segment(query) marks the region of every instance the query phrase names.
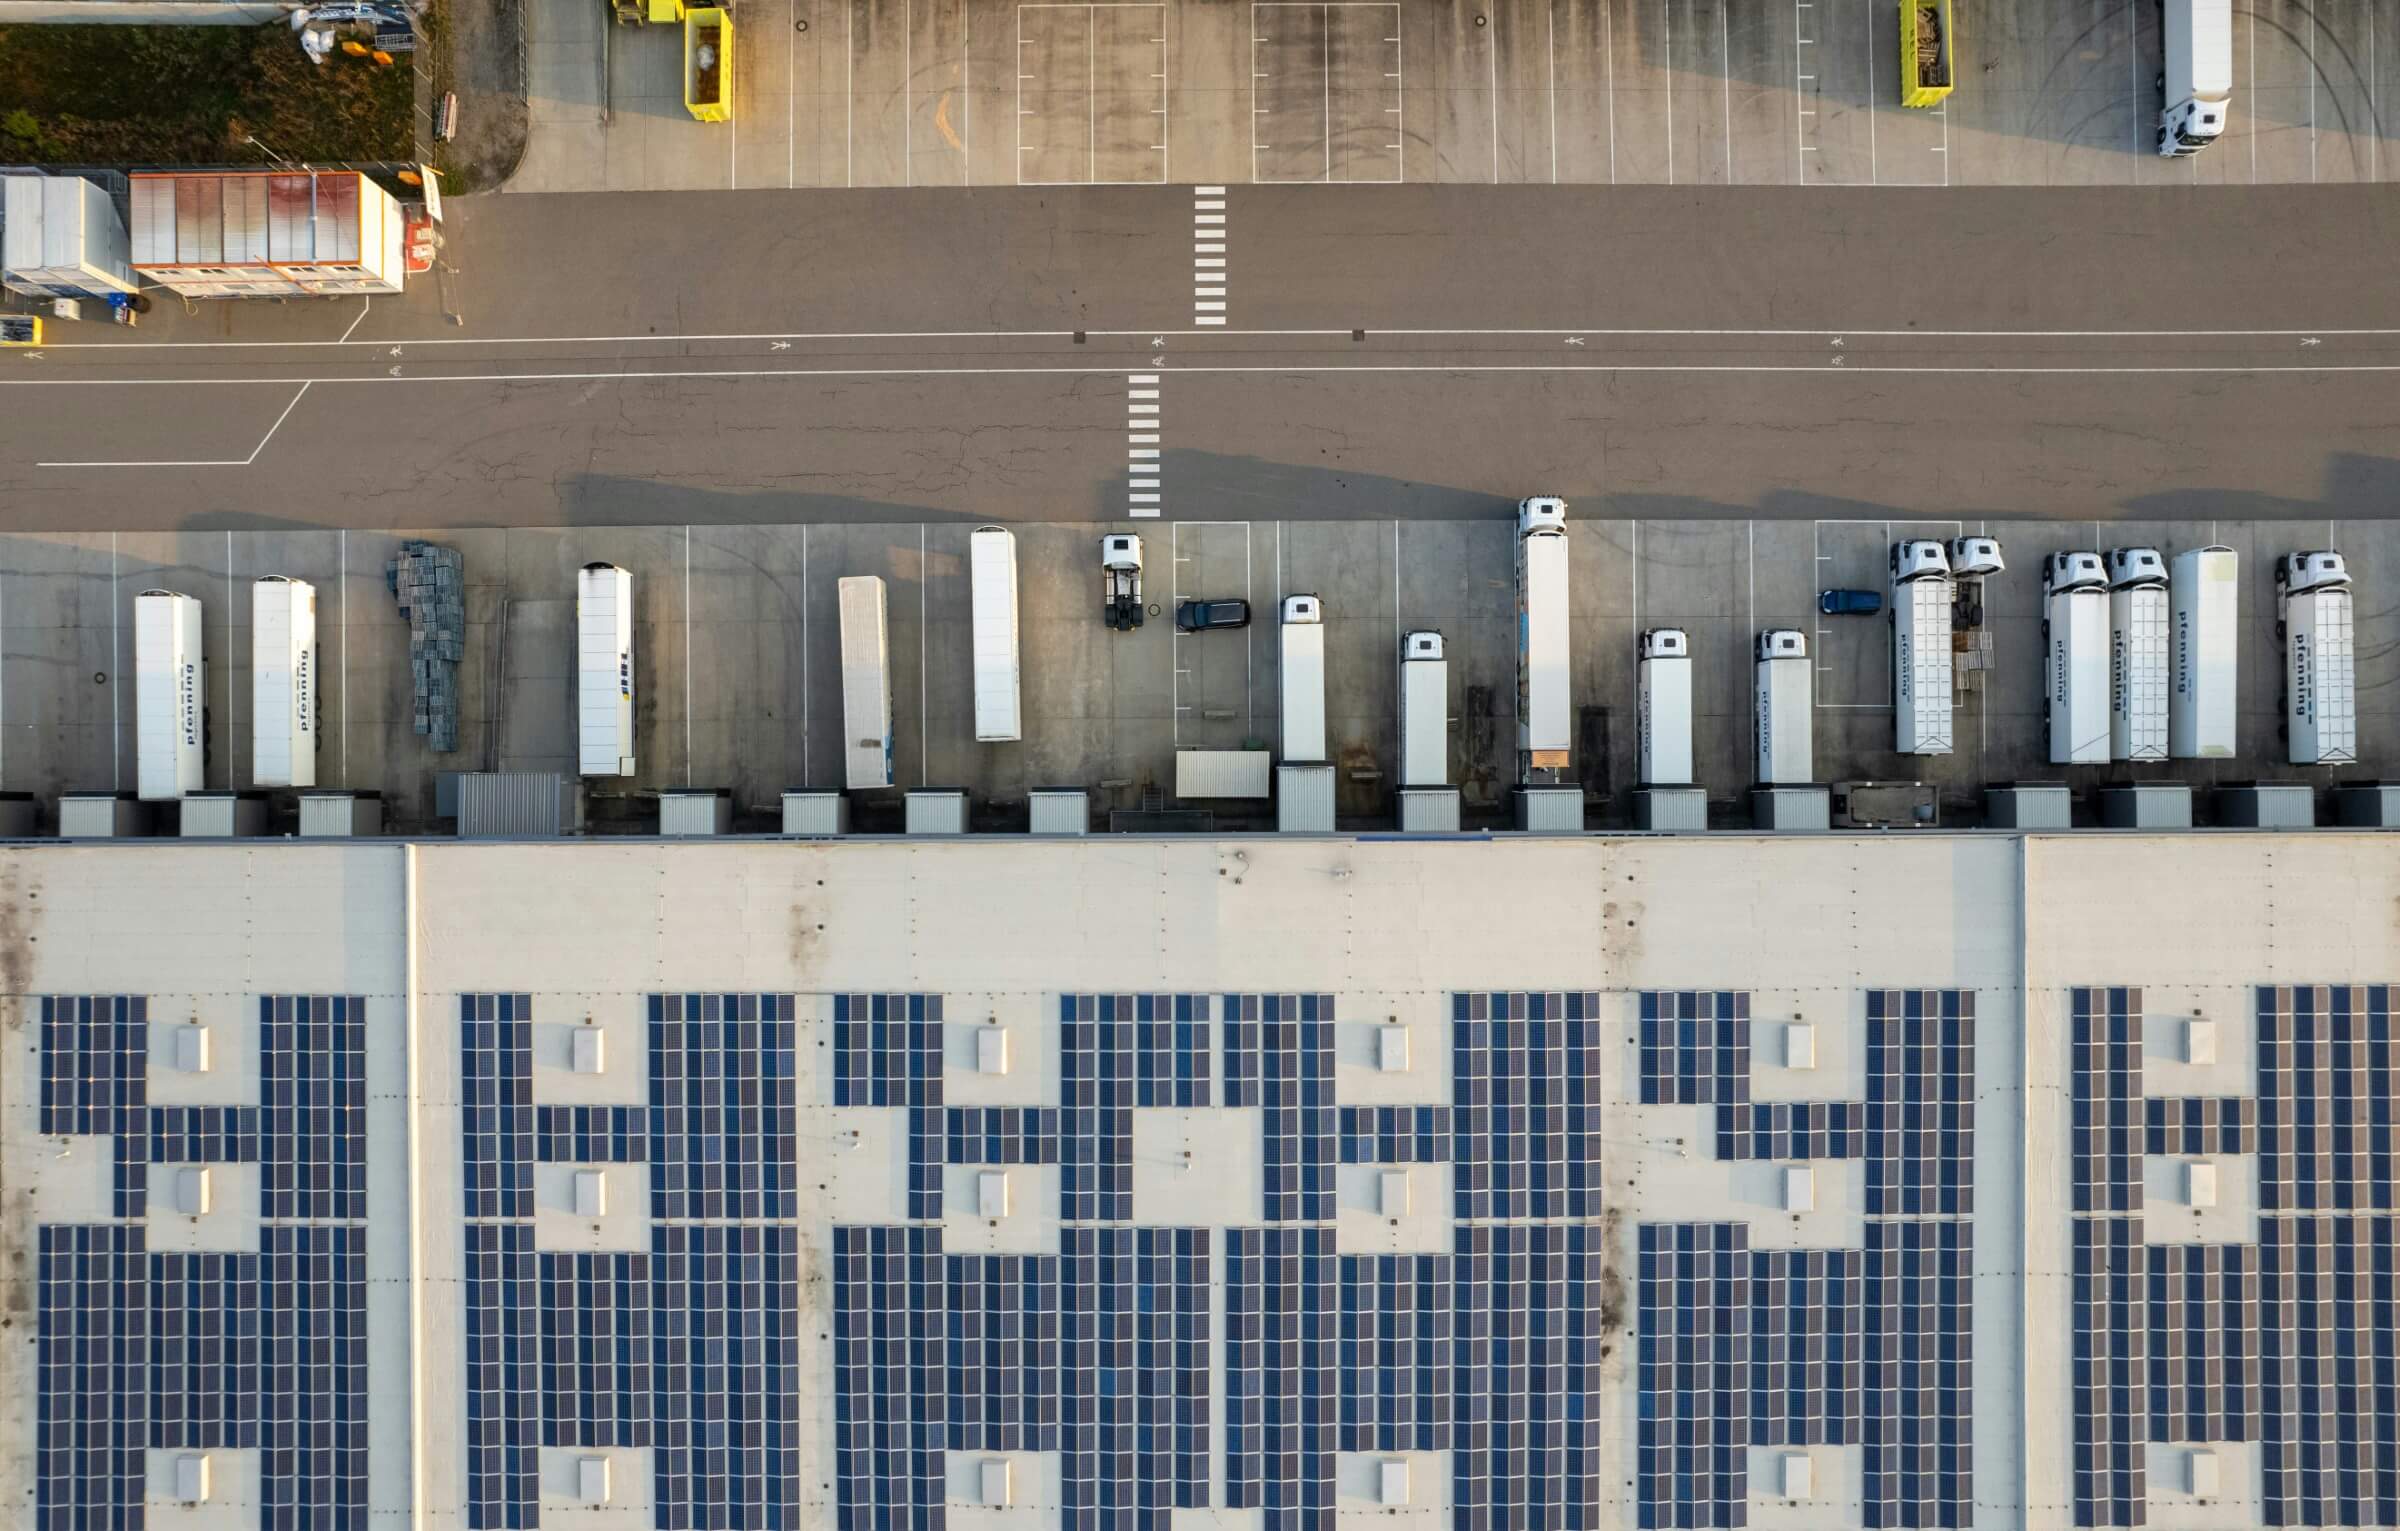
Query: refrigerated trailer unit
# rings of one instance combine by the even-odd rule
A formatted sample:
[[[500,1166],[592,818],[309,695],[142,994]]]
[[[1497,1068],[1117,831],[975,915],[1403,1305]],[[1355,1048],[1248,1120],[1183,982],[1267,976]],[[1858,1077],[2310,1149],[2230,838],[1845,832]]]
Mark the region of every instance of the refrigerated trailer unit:
[[[1813,783],[1813,675],[1804,635],[1796,629],[1761,631],[1756,640],[1756,729],[1757,781],[1763,785],[1803,785]]]
[[[851,576],[838,580],[843,713],[845,728],[845,784],[850,790],[889,787],[893,782],[890,686],[887,651],[886,591],[882,579],[870,576]]]
[[[2162,53],[2158,72],[2162,105],[2157,127],[2157,152],[2163,157],[2185,157],[2199,152],[2222,137],[2229,120],[2233,78],[2233,0],[2160,0],[2160,38]]]
[[[2297,765],[2345,765],[2357,762],[2355,675],[2351,581],[2342,555],[2329,549],[2287,555],[2277,563],[2278,626],[2284,649],[2282,678],[2284,722],[2288,762]]]
[[[2106,764],[2109,758],[2108,657],[2109,601],[2104,563],[2097,551],[2081,550],[2050,554],[2044,565],[2044,612],[2041,628],[2044,651],[2044,710],[2050,764]]]
[[[578,774],[587,777],[624,777],[636,774],[634,735],[633,605],[631,572],[612,564],[595,561],[579,571],[577,608]]]
[[[1572,722],[1569,643],[1568,542],[1565,527],[1566,502],[1544,497],[1524,500],[1518,510],[1516,581],[1518,629],[1517,672],[1517,730],[1521,780],[1552,780],[1569,765]]]
[[[280,576],[264,576],[252,586],[252,773],[254,784],[264,787],[313,787],[317,779],[318,722],[317,627],[316,592],[313,584]]]
[[[2170,755],[2178,759],[2229,759],[2235,754],[2238,638],[2238,557],[2230,547],[2212,546],[2183,552],[2173,560],[2170,577],[2171,634]]]
[[[176,800],[205,786],[205,670],[202,609],[198,598],[157,589],[140,592],[135,601],[137,720],[137,793],[143,800]]]
[[[980,742],[1014,741],[1022,738],[1019,624],[1015,543],[1013,533],[999,526],[984,526],[971,533],[970,550],[976,739]]]
[[[1663,628],[1646,631],[1640,637],[1639,677],[1639,746],[1641,783],[1646,786],[1682,786],[1692,782],[1692,676],[1687,633],[1682,629]]]
[[[1435,631],[1416,631],[1403,636],[1400,666],[1401,754],[1399,785],[1404,788],[1447,785],[1448,749],[1448,697],[1447,668],[1442,635]]]
[[[2168,571],[2164,557],[2153,548],[2118,548],[2107,553],[2109,593],[2109,753],[2112,760],[2139,763],[2164,762],[2169,752],[2170,637]]]
[[[1326,760],[1324,633],[1321,602],[1313,593],[1287,596],[1282,602],[1279,638],[1281,674],[1282,760],[1289,762],[1320,762]]]
[[[1901,754],[1945,755],[1953,749],[1952,697],[1953,677],[1951,632],[1953,587],[1945,551],[1939,542],[1915,540],[1896,543],[1891,550],[1889,620],[1891,625],[1896,749]]]

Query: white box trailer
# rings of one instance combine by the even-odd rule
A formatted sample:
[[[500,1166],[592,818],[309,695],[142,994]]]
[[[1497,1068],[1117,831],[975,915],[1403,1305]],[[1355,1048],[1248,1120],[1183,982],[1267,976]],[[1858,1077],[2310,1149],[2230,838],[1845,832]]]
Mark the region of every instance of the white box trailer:
[[[1319,762],[1327,759],[1325,714],[1324,639],[1321,601],[1313,593],[1287,596],[1282,602],[1279,638],[1281,674],[1282,760],[1293,762]]]
[[[1516,573],[1518,632],[1517,671],[1517,722],[1520,774],[1529,780],[1531,771],[1560,772],[1569,765],[1572,732],[1568,541],[1565,529],[1566,504],[1562,499],[1542,497],[1521,501],[1518,515]]]
[[[252,587],[252,774],[255,785],[266,787],[313,787],[317,782],[318,728],[317,604],[315,587],[307,582],[273,575],[257,578]]]
[[[1682,629],[1660,628],[1641,633],[1638,682],[1639,696],[1639,746],[1641,781],[1643,785],[1686,785],[1692,781],[1692,686],[1688,634]]]
[[[2238,638],[2238,556],[2230,547],[2212,546],[2184,551],[2173,560],[2170,577],[2171,632],[2170,755],[2178,759],[2229,759],[2235,754]]]
[[[1447,666],[1442,635],[1436,631],[1415,631],[1403,636],[1400,666],[1401,749],[1399,785],[1404,788],[1447,785],[1448,755],[1448,693]]]
[[[970,572],[974,674],[975,738],[980,742],[1012,742],[1022,738],[1019,622],[1015,538],[1006,528],[984,525],[970,535]]]
[[[1758,782],[1763,785],[1806,785],[1814,782],[1813,747],[1813,674],[1804,634],[1796,629],[1763,630],[1756,640],[1756,741]]]
[[[2106,764],[2109,759],[2109,601],[2104,563],[2097,551],[2079,550],[2051,554],[2044,564],[2044,612],[2041,629],[2044,652],[2044,713],[2048,745],[2047,760],[2053,764]]]
[[[633,597],[631,572],[612,564],[595,561],[579,571],[577,611],[578,773],[587,777],[619,777],[636,775],[633,646]]]
[[[2296,765],[2345,765],[2357,762],[2354,635],[2351,581],[2342,555],[2328,549],[2286,555],[2277,565],[2278,624],[2284,644],[2283,705],[2288,761]]]
[[[2222,136],[2229,120],[2233,78],[2233,0],[2161,0],[2160,16],[2162,107],[2157,130],[2157,152],[2163,157],[2183,157],[2199,152]]]
[[[205,786],[205,668],[202,606],[198,598],[155,588],[138,594],[135,601],[135,652],[137,703],[137,793],[143,800],[176,800]]]
[[[2109,662],[2110,758],[2139,764],[2162,762],[2168,758],[2169,734],[2170,640],[2168,570],[2163,556],[2153,548],[2118,548],[2107,554],[2110,617]]]
[[[137,291],[127,232],[107,191],[91,181],[73,176],[11,175],[0,178],[0,288],[32,297],[105,300]]]
[[[891,711],[885,583],[876,576],[850,576],[838,580],[844,726],[845,785],[852,790],[887,787],[893,783]]]
[[[1946,552],[1938,541],[1918,540],[1895,543],[1890,555],[1891,582],[1888,620],[1891,626],[1896,750],[1901,754],[1946,755],[1953,749],[1952,583]]]

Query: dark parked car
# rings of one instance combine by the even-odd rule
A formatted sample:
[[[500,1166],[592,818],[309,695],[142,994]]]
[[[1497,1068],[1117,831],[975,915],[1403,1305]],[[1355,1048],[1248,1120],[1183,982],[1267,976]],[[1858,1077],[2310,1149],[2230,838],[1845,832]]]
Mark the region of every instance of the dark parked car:
[[[1844,589],[1827,589],[1820,593],[1819,608],[1821,613],[1830,616],[1850,615],[1871,616],[1881,611],[1883,602],[1880,593],[1870,590]]]
[[[1247,627],[1251,620],[1249,603],[1242,599],[1199,600],[1187,599],[1178,602],[1175,619],[1177,628],[1185,632],[1198,632],[1215,629],[1235,629]]]

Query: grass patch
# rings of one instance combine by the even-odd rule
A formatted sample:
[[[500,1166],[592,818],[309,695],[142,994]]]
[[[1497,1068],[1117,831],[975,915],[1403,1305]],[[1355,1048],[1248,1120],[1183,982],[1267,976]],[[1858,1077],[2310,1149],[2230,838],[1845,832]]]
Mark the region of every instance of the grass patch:
[[[258,27],[0,26],[0,160],[145,166],[263,163],[271,156],[244,140],[253,135],[288,161],[407,160],[413,153],[413,79],[405,57],[388,68],[340,54],[320,66],[306,58],[288,26],[273,24]]]

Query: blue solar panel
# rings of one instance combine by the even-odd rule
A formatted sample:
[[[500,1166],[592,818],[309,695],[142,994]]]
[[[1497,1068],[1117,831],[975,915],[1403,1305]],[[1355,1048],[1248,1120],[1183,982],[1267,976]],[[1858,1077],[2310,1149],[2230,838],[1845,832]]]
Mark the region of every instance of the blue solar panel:
[[[292,1226],[263,1226],[259,1284],[261,1333],[270,1339],[261,1367],[262,1526],[274,1531],[320,1528],[363,1531],[367,1523],[366,1230],[360,1226]]]
[[[946,1497],[946,1266],[939,1227],[836,1227],[834,1231],[834,1313],[837,1522],[842,1531],[880,1531],[886,1527],[938,1527]]]
[[[461,1112],[466,1214],[469,1218],[525,1218],[533,1215],[532,1174],[535,1152],[535,1120],[532,1100],[531,1007],[530,996],[484,994],[461,997]]]
[[[40,1225],[37,1264],[37,1393],[35,1510],[39,1531],[83,1531],[83,1527],[133,1525],[144,1503],[149,1416],[149,1259],[139,1225]]]
[[[154,1253],[150,1258],[150,1444],[164,1448],[257,1447],[260,1413],[259,1256],[253,1252]]]
[[[1477,993],[1453,995],[1453,1134],[1455,1214],[1460,1220],[1595,1217],[1600,1213],[1598,1136],[1600,1039],[1598,995],[1585,993]]]
[[[538,1500],[537,1424],[544,1393],[538,1344],[543,1315],[564,1312],[538,1290],[532,1222],[471,1223],[466,1227],[465,1380],[465,1425],[468,1525],[522,1531],[534,1523],[528,1517]]]
[[[271,996],[260,999],[261,1098],[258,1125],[262,1216],[268,1219],[362,1219],[366,1216],[365,1001],[349,997]]]
[[[1449,1253],[1406,1255],[1341,1255],[1340,1370],[1342,1389],[1339,1448],[1344,1451],[1446,1451],[1451,1443],[1455,1306]]]
[[[952,1255],[947,1257],[948,1449],[963,1451],[1056,1451],[1060,1443],[1060,1261],[1055,1255]]]
[[[1300,1526],[1332,1512],[1333,1466],[1339,1428],[1339,1270],[1331,1227],[1234,1228],[1227,1233],[1226,1290],[1226,1504],[1233,1508],[1263,1508],[1269,1526]]]

